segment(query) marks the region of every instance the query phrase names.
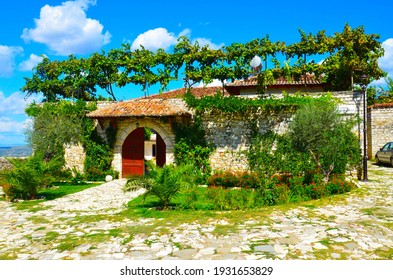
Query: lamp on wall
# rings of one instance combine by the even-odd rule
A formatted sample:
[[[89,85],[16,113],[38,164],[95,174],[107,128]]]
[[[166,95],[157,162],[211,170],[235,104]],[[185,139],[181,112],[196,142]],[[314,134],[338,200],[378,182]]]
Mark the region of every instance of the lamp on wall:
[[[363,96],[363,180],[364,182],[368,182],[367,157],[367,105],[366,107],[367,99],[366,89],[367,87],[368,77],[366,74],[362,74],[361,77],[361,85]]]

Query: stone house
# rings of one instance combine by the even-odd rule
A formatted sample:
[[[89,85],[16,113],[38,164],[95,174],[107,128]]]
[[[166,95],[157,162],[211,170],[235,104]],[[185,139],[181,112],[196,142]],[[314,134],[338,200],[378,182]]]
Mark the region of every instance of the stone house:
[[[103,135],[107,127],[111,125],[115,126],[117,130],[116,140],[114,148],[114,158],[112,164],[115,170],[119,171],[121,177],[126,177],[133,174],[143,174],[145,170],[145,150],[146,142],[143,136],[144,127],[152,130],[157,138],[149,144],[155,145],[155,160],[158,166],[174,162],[174,153],[175,137],[172,125],[176,123],[189,123],[193,116],[193,112],[181,98],[187,91],[183,88],[142,98],[100,105],[98,109],[88,114],[88,118],[95,118],[97,131]],[[250,142],[251,130],[250,117],[245,114],[234,114],[215,112],[206,112],[202,117],[202,122],[206,135],[206,140],[216,148],[210,158],[211,165],[213,170],[243,171],[247,169],[248,163],[243,151],[248,149]],[[242,80],[227,84],[224,88],[220,87],[198,87],[191,89],[196,98],[211,95],[224,91],[224,95],[237,95],[241,97],[251,97],[256,95],[257,79],[252,77],[246,80]],[[324,92],[324,85],[310,75],[299,81],[288,81],[284,79],[277,79],[275,85],[270,85],[267,92],[273,96],[280,96],[283,91],[294,93],[299,91],[314,95],[319,95]],[[289,112],[270,113],[260,112],[255,116],[261,133],[268,129],[281,133],[285,132],[293,114]],[[342,100],[340,109],[343,114],[352,115],[356,114],[356,106],[352,91],[345,92],[335,92],[334,95]]]

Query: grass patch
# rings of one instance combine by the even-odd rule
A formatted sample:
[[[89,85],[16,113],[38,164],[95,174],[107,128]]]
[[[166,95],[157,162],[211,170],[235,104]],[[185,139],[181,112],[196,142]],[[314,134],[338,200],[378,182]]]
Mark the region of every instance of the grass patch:
[[[35,224],[49,224],[52,222],[44,217],[40,216],[30,216],[32,217],[28,217],[27,220],[29,220],[33,222]]]
[[[44,207],[39,204],[45,200],[40,199],[40,200],[25,201],[19,202],[15,204],[17,210],[23,211],[27,211],[33,213],[37,213],[35,212],[46,210],[50,208],[50,206]]]
[[[47,231],[45,238],[43,239],[47,242],[50,242],[56,240],[57,238],[60,234],[58,232],[50,231],[48,233]]]
[[[81,183],[77,184],[73,183],[62,182],[60,183],[56,183],[56,185],[52,186],[53,187],[43,189],[38,192],[38,197],[42,197],[46,200],[52,200],[68,195],[82,191],[86,189],[100,185],[102,183]]]
[[[66,240],[55,247],[55,248],[61,252],[66,251],[73,251],[76,247],[87,244],[94,245],[98,245],[98,244],[106,242],[111,239],[112,236],[109,234],[101,232],[97,233],[96,233],[83,236],[79,237],[74,237],[67,236]]]
[[[17,259],[17,255],[14,253],[8,253],[0,255],[0,260],[13,260]]]
[[[328,247],[330,244],[330,239],[326,238],[323,239],[318,242],[323,245]]]
[[[79,245],[77,241],[75,240],[71,240],[73,241],[68,241],[61,243],[58,246],[54,247],[59,251],[61,252],[66,251],[71,251]]]
[[[382,219],[391,218],[393,215],[390,209],[388,209],[384,207],[373,207],[371,208],[366,208],[360,209],[361,211],[367,215],[376,217],[380,219]]]
[[[236,225],[232,224],[228,225],[216,225],[214,230],[213,231],[214,234],[220,236],[224,236],[232,234],[235,229],[237,228]]]
[[[86,189],[100,185],[102,183],[81,183],[77,184],[65,182],[55,183],[57,185],[39,190],[37,195],[40,199],[26,201],[22,201],[15,204],[17,210],[32,212],[36,212],[49,209],[51,206],[45,207],[40,206],[41,202],[52,200],[68,195],[82,191]]]
[[[113,237],[119,237],[123,236],[120,234],[122,233],[121,229],[117,228],[115,229],[110,229],[109,231],[109,235]]]
[[[383,247],[381,248],[379,248],[373,252],[381,258],[379,259],[388,260],[393,260],[393,248]]]

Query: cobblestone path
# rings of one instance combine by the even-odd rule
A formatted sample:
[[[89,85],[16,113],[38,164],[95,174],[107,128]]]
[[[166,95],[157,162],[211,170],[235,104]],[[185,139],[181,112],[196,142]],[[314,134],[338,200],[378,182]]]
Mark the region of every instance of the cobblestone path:
[[[126,181],[118,180],[52,201],[43,202],[32,210],[17,210],[16,206],[4,201],[0,201],[0,259],[150,259],[240,259],[244,260],[271,259],[393,259],[393,168],[369,165],[369,183],[358,182],[359,188],[347,194],[312,202],[267,208],[256,210],[254,216],[249,210],[242,220],[233,221],[228,213],[221,218],[206,219],[202,221],[192,215],[189,222],[183,222],[172,225],[159,218],[139,219],[120,215],[128,201],[141,193],[124,193],[120,190]],[[262,210],[268,214],[262,215]]]

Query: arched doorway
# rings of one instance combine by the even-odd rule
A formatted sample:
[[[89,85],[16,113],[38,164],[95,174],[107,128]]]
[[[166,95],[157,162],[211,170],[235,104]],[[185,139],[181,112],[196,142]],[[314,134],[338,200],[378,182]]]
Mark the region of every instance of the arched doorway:
[[[128,177],[134,175],[143,175],[145,172],[145,158],[147,154],[152,155],[155,159],[158,166],[162,167],[166,162],[166,146],[164,141],[160,135],[154,131],[154,140],[148,139],[145,138],[145,127],[139,127],[131,132],[127,137],[124,142],[122,146],[122,177]],[[150,146],[145,145],[145,141],[154,141],[154,143]],[[148,151],[144,148],[150,149],[148,148],[155,149],[152,151]]]

